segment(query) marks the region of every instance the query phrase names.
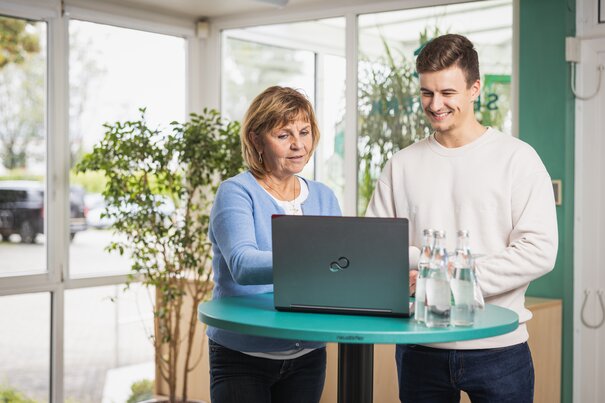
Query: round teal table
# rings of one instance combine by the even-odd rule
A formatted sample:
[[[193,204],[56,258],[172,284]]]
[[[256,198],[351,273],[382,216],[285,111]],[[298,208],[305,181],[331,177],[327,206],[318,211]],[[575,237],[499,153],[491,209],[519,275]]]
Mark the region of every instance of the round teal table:
[[[338,398],[338,402],[372,402],[373,366],[373,344],[421,344],[458,341],[496,336],[510,332],[518,327],[518,315],[512,311],[501,307],[487,304],[484,310],[478,311],[474,326],[468,327],[428,328],[421,324],[417,324],[413,319],[405,318],[317,313],[285,312],[275,310],[274,306],[273,293],[228,297],[203,303],[198,306],[198,316],[200,321],[214,327],[250,335],[285,338],[289,339],[339,343]]]

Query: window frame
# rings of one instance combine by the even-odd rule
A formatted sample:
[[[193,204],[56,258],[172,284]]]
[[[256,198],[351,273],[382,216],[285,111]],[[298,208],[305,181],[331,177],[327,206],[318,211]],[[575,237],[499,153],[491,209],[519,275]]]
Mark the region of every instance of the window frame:
[[[69,140],[69,20],[78,20],[179,37],[186,40],[185,62],[186,68],[186,83],[198,83],[194,86],[186,85],[186,115],[202,106],[201,98],[196,94],[199,90],[199,80],[196,75],[200,68],[202,57],[200,38],[195,35],[195,26],[193,21],[165,16],[153,13],[141,12],[115,5],[108,5],[95,9],[67,5],[62,13],[59,2],[52,4],[26,1],[9,0],[0,4],[0,14],[10,18],[28,19],[47,23],[46,109],[45,118],[46,167],[45,180],[46,237],[45,254],[46,273],[20,274],[3,277],[0,283],[0,296],[47,292],[50,296],[50,391],[49,402],[64,402],[64,356],[65,290],[125,284],[129,274],[104,276],[95,275],[82,278],[70,278],[69,273]]]

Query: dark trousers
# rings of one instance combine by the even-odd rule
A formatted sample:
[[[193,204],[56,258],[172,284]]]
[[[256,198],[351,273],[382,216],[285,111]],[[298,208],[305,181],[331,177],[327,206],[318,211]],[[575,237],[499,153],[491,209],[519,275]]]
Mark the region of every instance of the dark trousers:
[[[476,350],[448,350],[431,348],[417,345],[396,345],[396,359],[398,374],[400,400],[405,403],[442,403],[459,402],[461,389],[466,392],[473,403],[493,402],[502,403],[506,402],[523,403],[533,403],[534,383],[534,371],[531,355],[527,342],[503,348]]]
[[[309,403],[319,402],[325,381],[326,361],[326,348],[320,348],[298,358],[285,360],[275,360],[250,356],[227,348],[209,339],[210,381],[211,399],[212,403]]]

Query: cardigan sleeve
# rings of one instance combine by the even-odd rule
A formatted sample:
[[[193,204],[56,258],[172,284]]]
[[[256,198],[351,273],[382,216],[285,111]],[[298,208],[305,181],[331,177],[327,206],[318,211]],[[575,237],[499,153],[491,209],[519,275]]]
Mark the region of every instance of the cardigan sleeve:
[[[219,186],[210,217],[214,239],[221,253],[234,280],[240,285],[269,284],[273,283],[272,268],[272,252],[259,250],[256,237],[256,231],[254,219],[253,202],[249,193],[239,184],[232,181],[226,181]]]

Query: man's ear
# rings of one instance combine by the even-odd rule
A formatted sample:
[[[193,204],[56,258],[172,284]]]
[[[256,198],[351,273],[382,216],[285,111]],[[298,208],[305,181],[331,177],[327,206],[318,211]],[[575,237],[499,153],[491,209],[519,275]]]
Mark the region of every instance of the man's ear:
[[[471,86],[470,88],[471,92],[471,96],[473,100],[473,102],[477,100],[480,94],[481,86],[481,82],[480,80],[476,80]]]

